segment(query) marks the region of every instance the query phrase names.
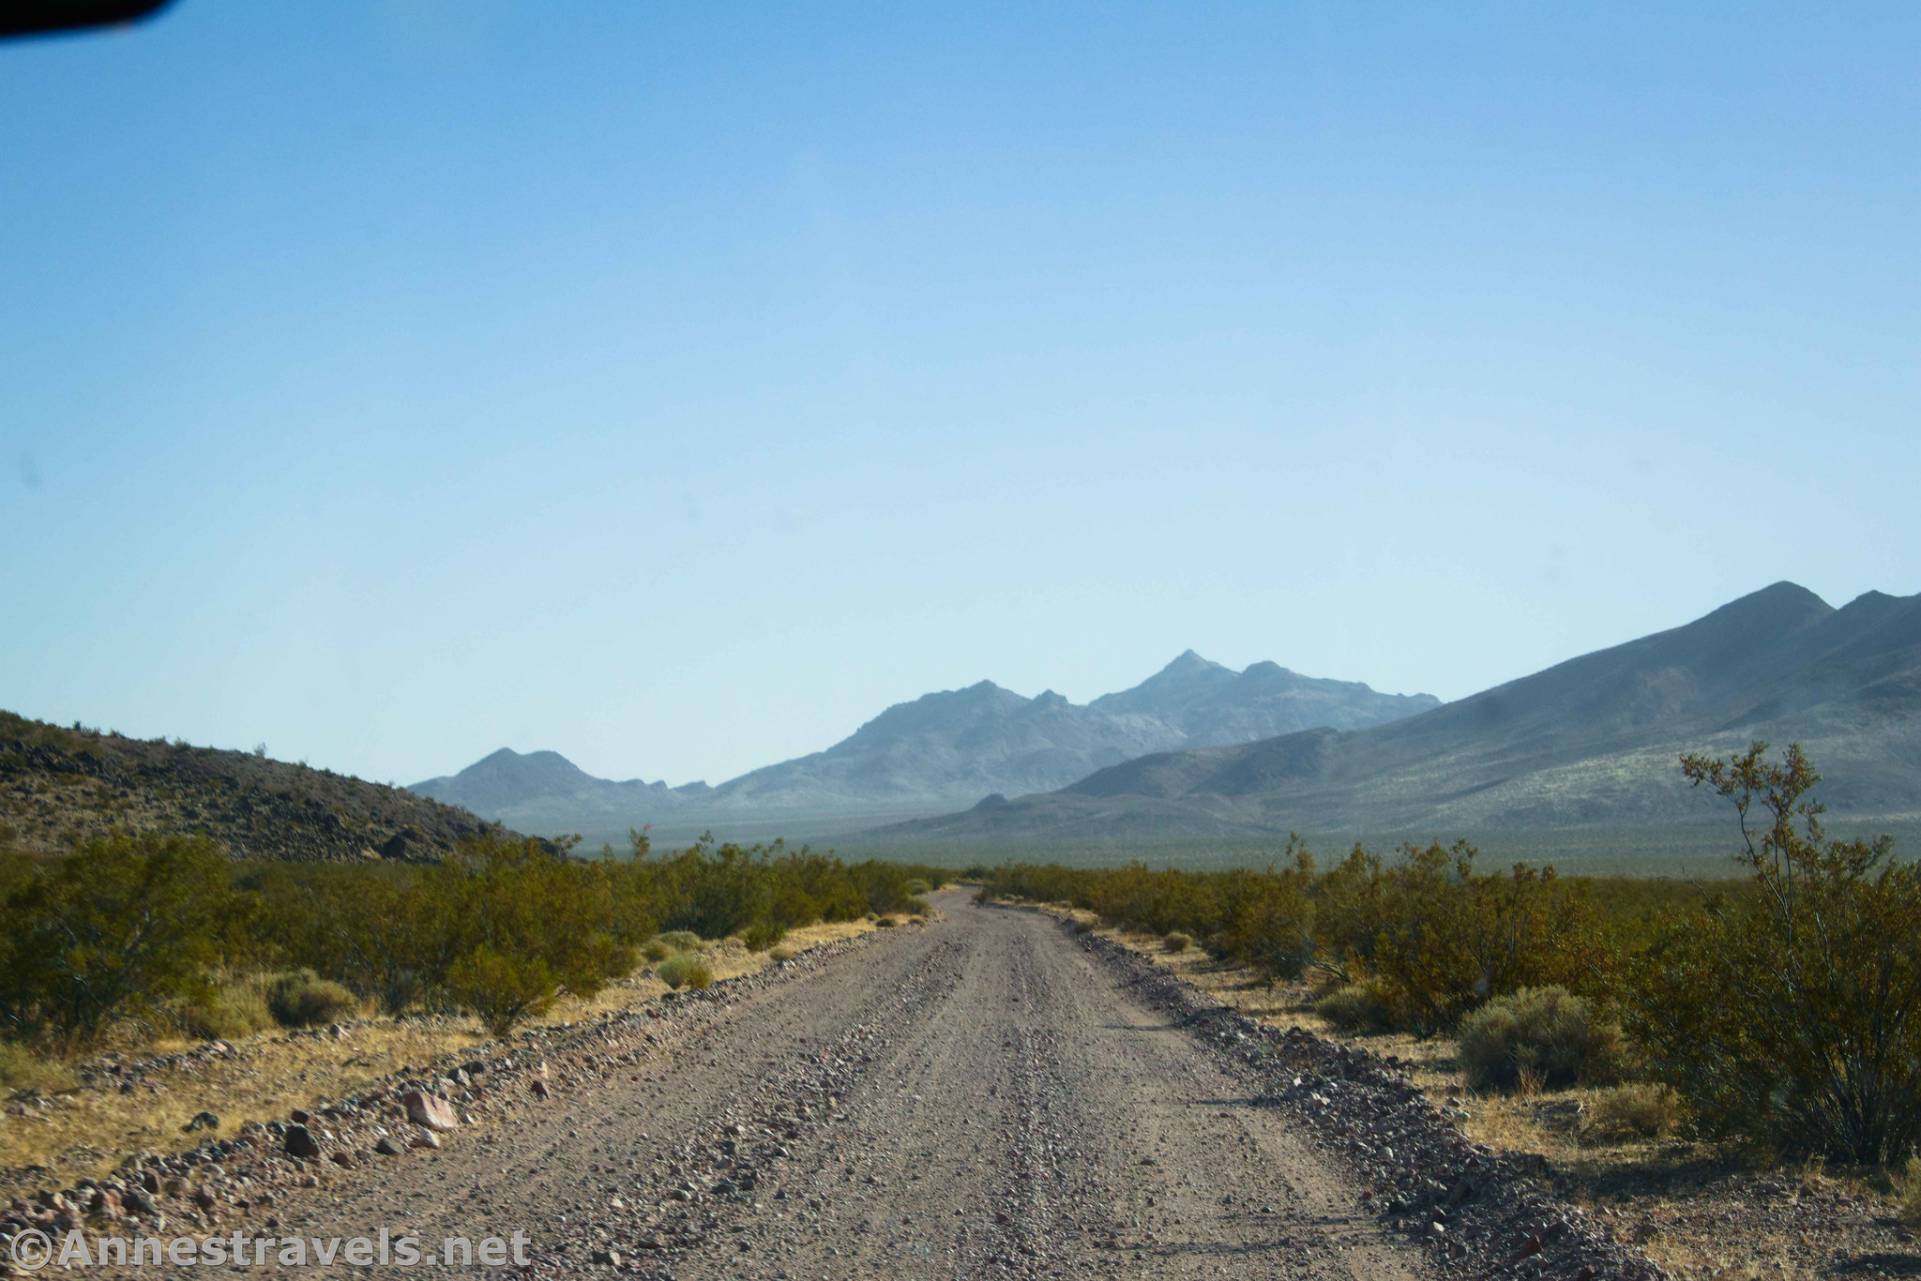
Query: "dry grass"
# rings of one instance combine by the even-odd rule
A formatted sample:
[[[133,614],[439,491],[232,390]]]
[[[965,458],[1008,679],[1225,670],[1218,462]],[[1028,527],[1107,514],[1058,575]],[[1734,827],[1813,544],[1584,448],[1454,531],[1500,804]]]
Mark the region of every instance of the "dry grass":
[[[0,1110],[0,1199],[108,1172],[131,1152],[179,1150],[197,1145],[206,1135],[184,1135],[183,1126],[200,1111],[212,1111],[221,1118],[220,1134],[231,1134],[245,1121],[283,1118],[294,1108],[352,1093],[400,1070],[484,1043],[488,1037],[476,1020],[442,1018],[430,1020],[372,1019],[353,1025],[342,1038],[266,1034],[234,1040],[237,1055],[190,1068],[156,1072],[130,1093],[99,1089],[73,1090],[70,1071],[18,1055],[4,1064],[14,1087],[64,1091],[50,1108],[29,1107],[25,1118]],[[658,978],[637,976],[609,986],[591,1000],[563,999],[540,1024],[563,1027],[645,1003],[669,991]],[[769,954],[750,952],[738,938],[705,943],[698,949],[718,980],[752,974],[772,963]],[[858,921],[792,929],[783,946],[797,951],[871,932],[875,923]],[[156,1044],[140,1053],[158,1055],[191,1048],[193,1041]]]
[[[1169,954],[1159,937],[1104,928],[1092,914],[1056,905],[1043,909],[1110,938],[1250,1016],[1281,1028],[1296,1027],[1402,1059],[1416,1083],[1469,1137],[1498,1151],[1539,1155],[1549,1163],[1557,1195],[1584,1208],[1684,1281],[1711,1278],[1764,1278],[1792,1281],[1850,1271],[1850,1260],[1898,1256],[1921,1272],[1921,1253],[1887,1228],[1906,1198],[1907,1211],[1921,1224],[1921,1166],[1888,1197],[1868,1174],[1834,1174],[1816,1167],[1765,1169],[1750,1154],[1672,1136],[1676,1118],[1673,1098],[1652,1086],[1585,1087],[1516,1093],[1469,1091],[1451,1039],[1420,1039],[1404,1033],[1348,1034],[1314,1012],[1315,991],[1307,984],[1269,984],[1249,970],[1216,962],[1200,948]]]
[[[1905,1172],[1894,1186],[1900,1219],[1911,1228],[1921,1228],[1921,1157],[1910,1158]]]
[[[257,1037],[238,1042],[236,1057],[154,1074],[130,1093],[90,1088],[60,1095],[54,1108],[29,1110],[29,1116],[0,1115],[0,1196],[105,1173],[130,1152],[175,1150],[197,1144],[204,1136],[183,1134],[182,1127],[202,1109],[222,1117],[221,1133],[231,1133],[243,1121],[282,1118],[293,1108],[351,1092],[406,1065],[415,1065],[484,1040],[478,1026],[419,1021],[381,1021],[357,1026],[345,1037]],[[153,1046],[157,1054],[188,1048],[188,1042]],[[44,1166],[51,1174],[27,1175],[21,1167]]]

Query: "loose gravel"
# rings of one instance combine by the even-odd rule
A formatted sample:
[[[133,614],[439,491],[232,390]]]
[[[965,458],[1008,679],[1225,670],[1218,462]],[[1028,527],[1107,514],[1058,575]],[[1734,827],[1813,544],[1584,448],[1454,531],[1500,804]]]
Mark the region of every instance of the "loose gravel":
[[[1454,1276],[1652,1281],[1660,1272],[1541,1191],[1525,1171],[1466,1141],[1390,1062],[1302,1034],[1266,1030],[1121,948],[1032,912],[977,906],[956,890],[940,895],[941,923],[880,932],[664,1008],[621,1016],[451,1074],[398,1081],[366,1098],[247,1137],[182,1171],[131,1169],[118,1186],[138,1189],[151,1217],[173,1212],[173,1230],[325,1238],[410,1233],[426,1241],[526,1232],[532,1249],[524,1267],[353,1268],[359,1274],[557,1278],[583,1275],[685,1281],[840,1281],[850,1278],[1299,1278],[1303,1281],[1403,1281]],[[310,1157],[283,1154],[294,1122],[313,1143]]]

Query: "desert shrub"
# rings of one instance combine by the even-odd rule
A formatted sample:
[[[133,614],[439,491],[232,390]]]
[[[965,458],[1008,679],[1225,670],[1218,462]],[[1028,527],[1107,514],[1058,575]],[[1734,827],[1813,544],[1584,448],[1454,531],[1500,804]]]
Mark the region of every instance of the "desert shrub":
[[[77,1075],[65,1063],[36,1054],[28,1047],[15,1042],[0,1041],[0,1091],[18,1091],[31,1090],[47,1093],[74,1088],[78,1083]]]
[[[359,1006],[354,994],[341,984],[315,976],[310,970],[278,975],[267,984],[265,1002],[273,1021],[285,1027],[307,1027],[336,1022],[353,1017]]]
[[[1629,1030],[1648,1051],[1656,1075],[1678,1087],[1705,1128],[1790,1152],[1813,1153],[1860,1164],[1894,1164],[1912,1154],[1921,1138],[1921,884],[1921,867],[1894,860],[1891,840],[1827,840],[1812,791],[1819,777],[1796,744],[1779,764],[1766,760],[1766,744],[1726,760],[1691,755],[1682,760],[1687,777],[1733,802],[1752,883],[1676,920],[1636,962],[1630,973]]]
[[[772,948],[769,954],[771,960],[776,963],[784,963],[794,960],[798,954],[793,948],[785,946],[777,946]]]
[[[1092,920],[1077,919],[1072,922],[1072,932],[1077,935],[1086,935],[1095,931],[1095,924]]]
[[[758,952],[768,950],[785,937],[787,930],[785,926],[765,922],[761,922],[748,927],[742,934],[742,941],[750,951]]]
[[[635,962],[632,949],[611,926],[611,875],[602,864],[583,865],[550,852],[538,842],[490,838],[464,845],[458,857],[432,869],[428,880],[450,910],[461,948],[448,973],[447,990],[456,1002],[474,1011],[499,1035],[524,1017],[544,1013],[562,994],[591,999],[611,979],[628,972]]]
[[[1189,949],[1193,941],[1190,935],[1176,931],[1166,935],[1163,940],[1163,949],[1169,953],[1182,953]]]
[[[696,950],[702,945],[702,938],[697,934],[688,930],[674,930],[659,935],[656,941],[668,950],[669,954]]]
[[[1684,1110],[1679,1096],[1667,1085],[1649,1082],[1627,1082],[1595,1093],[1588,1101],[1581,1128],[1582,1137],[1589,1141],[1608,1142],[1638,1138],[1651,1139],[1666,1137],[1679,1128]]]
[[[1474,1089],[1512,1088],[1525,1082],[1560,1088],[1578,1082],[1605,1083],[1615,1076],[1622,1050],[1619,1028],[1595,1016],[1587,1002],[1559,987],[1528,988],[1493,1000],[1464,1017],[1457,1031],[1459,1056],[1467,1084]]]
[[[1464,840],[1451,846],[1403,847],[1401,864],[1385,872],[1373,901],[1380,920],[1367,968],[1379,983],[1396,1025],[1426,1036],[1445,1031],[1487,999],[1531,987],[1592,983],[1604,946],[1584,889],[1561,882],[1552,869],[1516,865],[1508,875],[1477,875],[1472,867],[1477,851]]]
[[[1391,1025],[1390,1012],[1377,990],[1367,983],[1348,983],[1335,988],[1318,999],[1314,1006],[1315,1012],[1338,1030],[1355,1034],[1384,1031]]]
[[[648,963],[656,963],[665,959],[674,953],[672,949],[665,941],[657,937],[649,940],[640,947],[640,954]]]
[[[8,942],[0,952],[0,1033],[70,1047],[90,1044],[114,1024],[163,1020],[169,1008],[206,995],[208,971],[220,960],[246,919],[231,895],[226,861],[205,838],[119,835],[89,842],[68,856],[33,865],[15,861],[0,883],[6,888],[0,911]]]
[[[682,952],[669,958],[657,967],[657,974],[671,989],[678,990],[683,987],[695,990],[704,989],[713,982],[713,974],[707,963],[695,954]]]
[[[875,923],[878,928],[890,929],[898,927],[898,922],[892,915],[879,917]]]
[[[1224,873],[1211,884],[1187,891],[1192,924],[1210,934],[1210,949],[1218,958],[1249,966],[1269,980],[1299,978],[1312,958],[1314,907],[1310,896],[1312,859],[1297,837],[1292,837],[1288,848],[1294,865],[1281,871],[1271,866],[1263,873],[1242,870]]]
[[[505,1036],[521,1020],[544,1013],[557,1000],[562,984],[543,958],[501,952],[483,944],[458,959],[450,970],[447,983],[450,994],[463,1007],[472,1012],[494,1036]]]
[[[276,1021],[269,1007],[263,981],[257,976],[249,975],[212,984],[205,992],[181,1005],[175,1012],[174,1021],[179,1030],[186,1035],[203,1040],[232,1040],[249,1036],[274,1026]]]
[[[911,877],[905,880],[903,887],[906,894],[913,896],[921,896],[930,892],[929,882],[923,877]]]

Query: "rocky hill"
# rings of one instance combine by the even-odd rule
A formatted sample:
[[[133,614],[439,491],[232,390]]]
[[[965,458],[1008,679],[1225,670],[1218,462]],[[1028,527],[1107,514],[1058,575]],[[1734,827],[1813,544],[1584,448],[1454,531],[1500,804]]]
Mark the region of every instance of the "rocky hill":
[[[0,849],[60,853],[82,840],[117,830],[203,833],[234,857],[305,862],[386,859],[424,861],[444,856],[463,838],[500,827],[463,810],[396,788],[250,754],[64,728],[0,712]]]
[[[1837,813],[1911,819],[1921,812],[1921,600],[1870,593],[1837,610],[1799,585],[1779,583],[1728,604],[1687,625],[1593,653],[1404,720],[1359,730],[1312,729],[1238,746],[1148,755],[1096,773],[1051,793],[994,801],[965,812],[888,829],[888,836],[968,841],[1075,839],[1271,836],[1289,831],[1448,832],[1674,822],[1710,813],[1677,775],[1676,755],[1685,750],[1731,750],[1756,739],[1803,742],[1829,779],[1823,797]]]
[[[929,814],[995,793],[1025,793],[1060,787],[1107,766],[1170,748],[1240,742],[1311,726],[1359,727],[1405,717],[1438,705],[1433,696],[1383,694],[1364,684],[1304,677],[1267,662],[1236,672],[1188,651],[1138,686],[1079,705],[1050,690],[1030,698],[985,681],[894,705],[824,751],[754,770],[715,787],[596,779],[554,752],[497,751],[459,773],[414,784],[413,790],[537,832],[584,831],[598,835],[648,823],[666,823],[681,829],[730,828],[743,821]]]

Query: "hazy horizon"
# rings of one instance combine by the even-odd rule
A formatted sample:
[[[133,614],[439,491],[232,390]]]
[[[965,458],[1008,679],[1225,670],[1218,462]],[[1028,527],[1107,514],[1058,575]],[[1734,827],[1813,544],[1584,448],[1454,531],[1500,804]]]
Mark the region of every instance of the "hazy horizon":
[[[553,748],[601,777],[715,781],[827,746],[891,703],[980,680],[1080,701],[1137,683],[1186,648],[1237,669],[1256,661],[1446,700],[1691,618],[1782,578],[1840,604],[1867,590],[1921,590],[1921,460],[1912,425],[1921,369],[1921,83],[1911,73],[1921,11],[1887,4],[1848,12],[1521,11],[1509,6],[1215,7],[1203,23],[1164,7],[540,11],[500,5],[341,4],[318,10],[185,0],[153,22],[106,34],[0,45],[1,534],[0,705],[32,716],[243,748],[399,783],[457,770],[495,747]]]

